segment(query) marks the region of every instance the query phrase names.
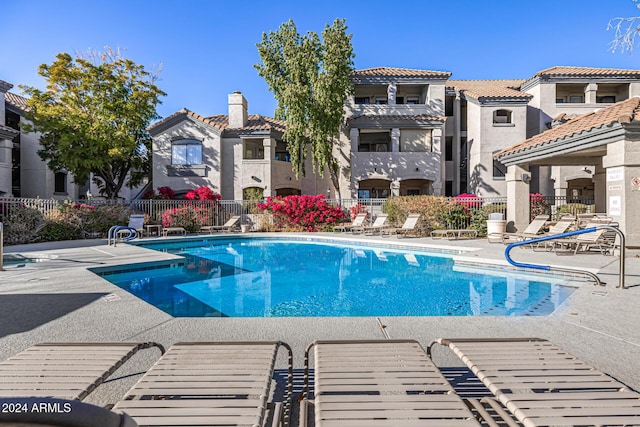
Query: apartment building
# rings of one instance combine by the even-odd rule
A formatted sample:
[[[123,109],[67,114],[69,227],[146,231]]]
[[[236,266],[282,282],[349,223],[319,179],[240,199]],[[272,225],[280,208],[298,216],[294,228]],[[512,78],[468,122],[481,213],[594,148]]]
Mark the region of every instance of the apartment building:
[[[36,133],[26,133],[20,129],[20,123],[25,121],[25,112],[27,99],[12,92],[13,84],[0,80],[0,197],[30,197],[53,198],[77,198],[87,190],[83,187],[74,184],[71,174],[63,170],[51,171],[37,153],[40,148],[40,136]]]
[[[169,186],[179,195],[199,186],[207,186],[221,194],[222,198],[238,200],[270,196],[302,194],[326,194],[330,197],[335,196],[327,173],[324,178],[309,172],[306,177],[297,177],[292,170],[289,153],[282,138],[285,128],[283,122],[265,116],[248,114],[248,101],[239,91],[228,95],[228,114],[205,117],[184,109],[156,123],[149,128],[153,141],[153,187]],[[307,164],[307,172],[312,169]]]

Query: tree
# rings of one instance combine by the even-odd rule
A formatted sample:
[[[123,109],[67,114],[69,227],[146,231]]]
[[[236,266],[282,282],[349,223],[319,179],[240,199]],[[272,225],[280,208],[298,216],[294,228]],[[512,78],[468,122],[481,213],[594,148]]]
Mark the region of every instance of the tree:
[[[343,118],[344,102],[354,91],[350,76],[354,69],[353,59],[354,55],[351,40],[352,35],[346,33],[347,28],[344,19],[336,19],[331,26],[326,25],[321,38],[313,31],[303,35],[299,34],[292,19],[281,25],[277,31],[263,34],[261,43],[257,44],[261,62],[255,65],[259,75],[264,78],[277,101],[276,118],[287,122],[284,136],[296,176],[305,175],[306,143],[310,141],[313,170],[323,176],[325,167],[328,168],[334,188],[339,192],[339,164],[333,153],[334,145],[339,133]]]
[[[611,19],[608,24],[607,30],[614,30],[615,34],[614,38],[610,44],[612,53],[618,51],[624,52],[631,52],[634,48],[636,36],[640,33],[640,25],[637,24],[640,22],[640,16],[633,17],[619,17]],[[635,7],[640,8],[640,4],[637,3]],[[640,0],[632,0],[636,3]]]
[[[53,171],[64,169],[72,174],[75,182],[85,183],[91,174],[103,195],[114,199],[125,184],[131,187],[138,185],[150,170],[151,139],[146,129],[150,122],[159,118],[155,107],[160,103],[159,97],[165,95],[155,84],[157,73],[150,73],[142,66],[122,57],[121,53],[107,48],[105,53],[80,54],[74,60],[68,53],[60,53],[51,65],[41,64],[38,73],[47,80],[47,86],[45,92],[33,87],[21,87],[28,96],[26,118],[32,122],[21,125],[26,132],[41,132],[39,155]]]

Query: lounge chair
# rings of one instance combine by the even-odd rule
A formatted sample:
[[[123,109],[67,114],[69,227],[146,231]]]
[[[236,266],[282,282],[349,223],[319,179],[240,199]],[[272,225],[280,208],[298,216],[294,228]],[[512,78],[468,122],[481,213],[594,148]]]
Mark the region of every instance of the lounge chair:
[[[384,227],[388,218],[388,214],[379,214],[376,218],[372,225],[368,226],[355,227],[351,230],[353,234],[359,233],[370,234],[374,235],[377,231],[381,231]]]
[[[576,218],[570,215],[565,215],[553,225],[549,229],[543,236],[550,236],[564,233],[568,231],[570,227],[576,225]],[[538,248],[542,246],[545,249],[553,249],[556,243],[554,240],[550,241],[539,242],[533,249]]]
[[[170,426],[180,425],[235,426],[265,426],[268,408],[273,409],[272,426],[280,424],[288,425],[289,420],[292,394],[292,354],[288,344],[275,342],[236,342],[178,343],[172,346],[113,409],[130,414],[139,425]],[[288,384],[285,404],[267,405],[277,354],[280,347],[284,347],[288,352]]]
[[[590,249],[597,248],[603,255],[613,250],[615,246],[615,236],[613,241],[605,236],[606,229],[598,229],[595,231],[577,235],[574,237],[566,238],[556,241],[555,251],[558,255],[558,249],[565,248],[566,250],[560,252],[576,254],[581,250],[588,252],[592,250]],[[587,224],[586,228],[596,227],[600,225],[606,225],[608,222],[596,222]]]
[[[504,244],[509,243],[515,241],[520,241],[536,237],[537,236],[542,233],[542,230],[545,224],[548,219],[548,215],[537,215],[533,220],[525,229],[524,231],[516,233],[502,233],[498,236],[493,237],[501,237]]]
[[[203,232],[207,232],[211,233],[216,232],[228,232],[232,231],[237,230],[238,226],[238,222],[240,221],[240,216],[232,216],[226,223],[220,226],[204,226],[199,229]]]
[[[634,392],[621,383],[585,363],[546,340],[534,338],[494,339],[462,339],[439,339],[429,346],[429,350],[436,343],[449,347],[484,384],[505,407],[525,426],[564,426],[585,425],[592,426],[615,425],[640,425],[640,393]]]
[[[162,229],[162,233],[163,237],[167,237],[170,234],[177,234],[185,236],[186,234],[186,229],[182,227],[165,227]]]
[[[300,409],[300,426],[306,426],[308,421],[308,406],[313,403],[316,427],[339,426],[480,426],[465,403],[453,392],[453,388],[431,361],[418,342],[411,340],[375,340],[371,341],[316,341],[309,345],[305,353],[305,370],[303,394]],[[314,398],[309,397],[310,354],[313,350],[314,364],[313,378]]]
[[[406,219],[401,228],[396,228],[390,227],[381,229],[381,236],[395,234],[398,238],[402,236],[413,234],[419,237],[422,233],[422,229],[417,227],[419,223],[421,214],[409,214]]]
[[[354,228],[362,227],[366,219],[368,214],[366,213],[358,213],[353,220],[351,224],[347,225],[338,226],[334,226],[333,229],[334,232],[340,231],[343,232],[350,231]]]
[[[48,343],[35,345],[0,363],[0,397],[51,397],[74,400],[82,400],[139,350],[156,346],[164,354],[164,348],[156,343]]]

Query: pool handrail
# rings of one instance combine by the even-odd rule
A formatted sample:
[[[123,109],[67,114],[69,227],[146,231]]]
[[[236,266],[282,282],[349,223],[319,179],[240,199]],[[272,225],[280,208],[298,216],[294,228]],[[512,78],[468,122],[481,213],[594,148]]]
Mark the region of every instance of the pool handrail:
[[[138,234],[137,230],[135,228],[126,226],[113,226],[109,229],[108,236],[108,245],[111,245],[111,241],[115,245],[117,241],[117,236],[119,231],[128,231],[129,235],[121,239],[126,242],[137,238]]]
[[[604,286],[597,275],[588,271],[583,271],[535,264],[521,263],[513,260],[509,253],[514,247],[522,246],[540,242],[553,240],[593,232],[600,229],[606,229],[616,232],[620,237],[620,260],[619,283],[617,287],[627,289],[625,282],[625,236],[618,228],[608,225],[601,225],[563,233],[535,238],[509,244],[505,249],[505,258],[510,264],[516,267],[542,270],[547,271],[557,271],[573,273],[581,273],[591,276],[599,286]]]

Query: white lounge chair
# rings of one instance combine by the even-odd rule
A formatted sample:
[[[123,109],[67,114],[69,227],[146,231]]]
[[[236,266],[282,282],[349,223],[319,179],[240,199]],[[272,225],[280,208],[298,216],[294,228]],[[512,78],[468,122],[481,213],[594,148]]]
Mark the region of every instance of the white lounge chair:
[[[535,338],[493,339],[455,339],[437,339],[429,348],[430,353],[433,344],[438,343],[451,349],[484,384],[494,395],[525,427],[542,426],[569,426],[640,425],[640,395],[606,374],[585,363],[546,340]]]
[[[308,346],[305,355],[305,371],[303,395],[300,408],[300,426],[306,426],[308,422],[308,406],[314,405],[315,427],[340,426],[371,426],[386,427],[409,426],[481,426],[467,406],[454,392],[452,387],[426,354],[418,342],[411,340],[375,340],[371,341],[317,341]],[[310,355],[314,358],[313,373],[314,398],[310,397],[309,389],[310,379]]]
[[[388,218],[388,214],[379,214],[376,218],[372,225],[366,226],[356,227],[351,230],[353,234],[359,233],[370,234],[374,234],[381,231],[385,225]]]
[[[139,425],[168,426],[184,425],[195,426],[264,426],[268,418],[268,410],[273,410],[272,425],[289,424],[293,382],[292,354],[289,345],[277,341],[229,342],[178,343],[172,346],[113,409],[129,414]],[[268,404],[277,354],[280,347],[288,351],[288,376],[285,403]]]
[[[334,232],[340,231],[341,232],[351,231],[353,228],[362,227],[366,219],[368,214],[366,212],[364,213],[358,213],[353,220],[351,224],[347,225],[338,226],[334,226],[333,229]]]
[[[241,217],[239,216],[231,216],[226,223],[220,226],[204,226],[199,229],[203,232],[207,232],[211,233],[216,232],[228,232],[236,230]]]
[[[418,226],[420,219],[421,214],[409,214],[403,224],[402,227],[398,228],[391,227],[387,228],[386,227],[381,230],[381,236],[395,234],[398,238],[402,236],[413,234],[419,237],[422,233],[422,230]]]
[[[502,237],[502,242],[506,244],[507,243],[515,241],[521,241],[526,239],[533,238],[537,236],[542,233],[542,230],[545,224],[548,219],[548,215],[537,215],[533,220],[522,232],[512,233],[501,233],[498,237]]]

